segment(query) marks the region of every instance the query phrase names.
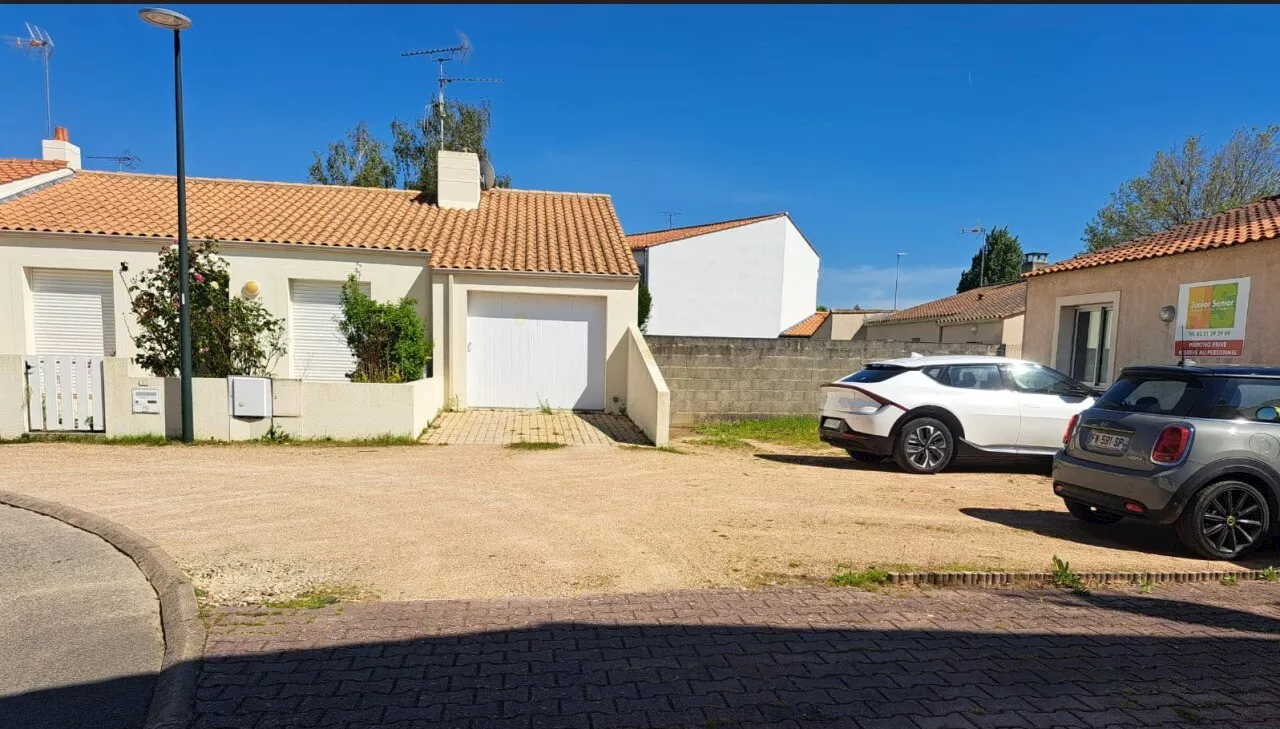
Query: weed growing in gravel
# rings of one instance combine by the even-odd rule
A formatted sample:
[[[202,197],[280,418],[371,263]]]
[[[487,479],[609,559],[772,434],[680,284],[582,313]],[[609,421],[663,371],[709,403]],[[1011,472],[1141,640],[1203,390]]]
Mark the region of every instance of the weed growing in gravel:
[[[1269,566],[1261,570],[1260,579],[1270,582],[1280,581],[1280,571],[1274,566]]]
[[[261,436],[260,440],[265,443],[276,444],[282,444],[292,442],[293,436],[288,432],[279,428],[273,423],[265,433]]]
[[[519,441],[507,444],[506,448],[521,450],[552,450],[566,447],[563,443],[540,441]]]
[[[165,436],[153,434],[144,434],[109,437],[82,433],[53,433],[37,435],[24,434],[17,438],[11,439],[0,439],[0,444],[17,444],[46,442],[69,443],[81,443],[111,445],[123,445],[130,446],[135,445],[162,446],[178,442],[168,440]]]
[[[839,572],[833,576],[830,581],[833,586],[848,587],[876,587],[888,584],[889,580],[889,573],[884,570],[870,567],[862,570]]]
[[[1238,577],[1235,575],[1228,575],[1224,577],[1220,581],[1223,586],[1234,587],[1238,585],[1239,581]]]
[[[1141,594],[1151,594],[1154,587],[1154,580],[1150,578],[1146,578],[1139,582],[1138,591]]]
[[[631,445],[620,445],[620,448],[627,450],[653,451],[683,455],[689,452],[672,446],[657,446]]]
[[[355,599],[358,595],[358,591],[348,588],[320,587],[297,594],[291,599],[264,603],[265,607],[276,609],[317,609],[337,604],[345,600]]]
[[[1070,567],[1069,562],[1065,561],[1054,555],[1052,559],[1051,581],[1054,586],[1062,588],[1070,589],[1073,594],[1082,595],[1088,595],[1089,591],[1081,579]]]

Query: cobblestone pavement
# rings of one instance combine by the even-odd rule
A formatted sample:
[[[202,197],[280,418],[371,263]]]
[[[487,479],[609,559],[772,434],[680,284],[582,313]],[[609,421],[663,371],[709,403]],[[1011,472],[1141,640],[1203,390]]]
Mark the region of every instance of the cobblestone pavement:
[[[567,445],[607,445],[626,444],[649,445],[648,441],[641,431],[625,416],[596,413],[578,413],[558,411],[549,414],[538,411],[510,410],[470,410],[463,412],[443,412],[428,430],[424,440],[428,443],[446,443],[452,445],[498,445],[521,441],[541,441],[561,443]]]
[[[837,727],[891,729],[1196,726],[1245,728],[1280,727],[1280,584],[1250,583],[1233,586],[1158,586],[1147,596],[1135,588],[1078,596],[1062,591],[909,590],[879,593],[823,588],[684,592],[574,599],[374,603],[295,611],[224,608],[214,614],[199,694],[197,727],[637,727]]]

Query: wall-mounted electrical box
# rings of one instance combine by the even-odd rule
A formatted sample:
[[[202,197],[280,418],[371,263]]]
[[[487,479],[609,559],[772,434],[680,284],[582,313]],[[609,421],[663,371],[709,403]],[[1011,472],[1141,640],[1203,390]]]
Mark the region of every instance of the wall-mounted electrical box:
[[[263,418],[272,416],[272,384],[269,378],[258,377],[228,376],[229,408],[232,416],[238,418]]]

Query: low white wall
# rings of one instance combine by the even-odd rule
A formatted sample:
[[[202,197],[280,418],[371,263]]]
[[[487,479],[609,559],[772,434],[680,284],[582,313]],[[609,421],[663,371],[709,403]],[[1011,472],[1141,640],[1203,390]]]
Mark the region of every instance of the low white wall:
[[[165,378],[147,377],[130,377],[132,363],[126,358],[104,358],[104,418],[107,437],[146,435],[164,436],[168,433],[165,411],[167,389]],[[160,413],[133,413],[133,388],[150,388],[158,390],[160,395]],[[174,398],[178,397],[178,391],[174,389]],[[180,431],[180,421],[176,427]]]
[[[402,384],[321,382],[302,381],[300,393],[301,417],[273,417],[276,427],[298,438],[358,439],[389,434],[417,437],[441,409],[443,402],[442,378],[435,377]]]
[[[627,359],[626,411],[628,416],[649,438],[657,446],[666,446],[669,440],[670,408],[670,392],[641,332],[633,323],[628,329],[626,337]]]
[[[27,431],[25,386],[25,365],[23,356],[13,355],[0,355],[0,438],[9,439],[20,437]]]

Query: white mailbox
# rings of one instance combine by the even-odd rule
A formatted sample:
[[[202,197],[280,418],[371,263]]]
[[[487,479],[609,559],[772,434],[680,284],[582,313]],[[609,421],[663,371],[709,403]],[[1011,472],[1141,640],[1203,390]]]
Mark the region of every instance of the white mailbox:
[[[271,379],[261,377],[230,376],[228,380],[228,388],[231,416],[239,418],[263,418],[272,416],[272,408]]]

